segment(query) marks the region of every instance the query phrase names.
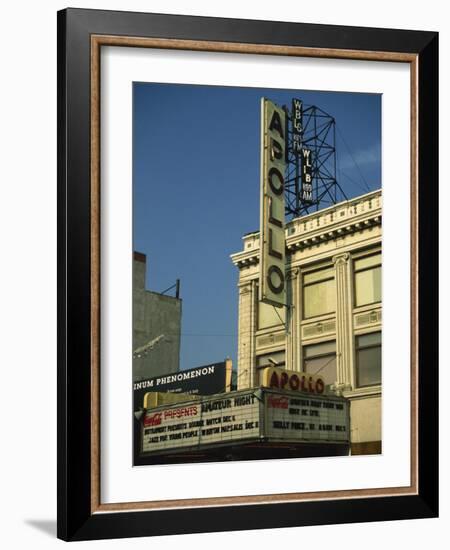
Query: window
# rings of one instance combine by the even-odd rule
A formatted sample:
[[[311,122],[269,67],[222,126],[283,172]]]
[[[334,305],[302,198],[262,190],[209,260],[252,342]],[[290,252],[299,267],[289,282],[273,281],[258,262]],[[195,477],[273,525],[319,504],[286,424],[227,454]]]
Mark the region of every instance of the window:
[[[374,303],[381,301],[381,253],[354,260],[355,304],[356,307]]]
[[[335,312],[336,308],[336,292],[335,285],[334,268],[329,268],[309,273],[305,273],[303,277],[303,293],[304,317],[308,318]]]
[[[320,375],[324,380],[326,385],[328,386],[335,383],[337,378],[336,367],[336,344],[334,340],[326,342],[304,346],[303,351],[303,368],[304,372],[314,375]]]
[[[286,368],[285,359],[285,350],[276,351],[257,356],[256,360],[256,364],[258,373],[257,374],[260,384],[262,384],[263,369],[267,367],[273,367]]]
[[[272,305],[262,302],[258,301],[258,324],[257,322],[258,329],[262,329],[277,326],[282,326],[284,329],[285,319],[285,308],[278,308]]]
[[[277,366],[281,368],[285,368],[285,351],[284,350],[280,351],[276,351],[269,353],[264,354],[257,357],[257,369],[274,366]]]
[[[363,387],[373,385],[381,384],[381,332],[376,332],[358,336],[356,338],[356,356],[357,378],[357,387]]]

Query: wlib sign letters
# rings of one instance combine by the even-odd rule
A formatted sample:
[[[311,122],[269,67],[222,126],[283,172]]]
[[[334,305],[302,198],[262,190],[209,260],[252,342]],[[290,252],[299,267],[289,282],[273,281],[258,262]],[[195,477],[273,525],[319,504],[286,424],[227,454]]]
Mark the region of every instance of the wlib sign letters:
[[[303,202],[313,202],[312,191],[313,191],[312,182],[312,165],[311,150],[304,148],[301,150],[302,164],[302,183],[301,198]]]
[[[281,308],[286,303],[285,272],[285,225],[284,221],[285,209],[284,179],[285,167],[286,128],[284,111],[269,100],[262,98],[261,105],[261,213],[260,236],[260,273],[259,300]]]

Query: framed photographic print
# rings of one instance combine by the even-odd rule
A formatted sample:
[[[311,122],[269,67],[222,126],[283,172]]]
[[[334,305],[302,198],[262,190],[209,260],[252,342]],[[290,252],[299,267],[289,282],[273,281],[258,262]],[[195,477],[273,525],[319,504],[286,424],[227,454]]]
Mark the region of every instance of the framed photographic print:
[[[59,192],[58,537],[74,540],[432,517],[438,514],[437,463],[437,127],[438,33],[135,13],[69,9],[58,13],[58,188]]]

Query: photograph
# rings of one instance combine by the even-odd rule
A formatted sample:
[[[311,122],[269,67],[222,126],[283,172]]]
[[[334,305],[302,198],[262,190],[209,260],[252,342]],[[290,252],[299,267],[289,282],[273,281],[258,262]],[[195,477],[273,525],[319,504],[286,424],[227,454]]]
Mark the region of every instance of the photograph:
[[[367,455],[380,455],[382,451],[382,94],[241,87],[133,82],[133,250],[129,250],[133,265],[133,321],[132,366],[133,406],[133,465]]]

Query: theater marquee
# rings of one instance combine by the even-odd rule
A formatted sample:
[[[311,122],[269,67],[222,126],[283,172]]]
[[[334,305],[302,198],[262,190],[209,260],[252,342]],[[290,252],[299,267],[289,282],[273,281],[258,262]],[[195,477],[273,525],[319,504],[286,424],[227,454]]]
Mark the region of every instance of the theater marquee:
[[[225,393],[219,398],[204,398],[198,401],[147,410],[143,423],[142,452],[147,453],[171,449],[246,440],[251,439],[258,439],[260,434],[259,402],[256,394],[252,391],[234,392],[232,396],[228,398]]]
[[[142,432],[141,453],[147,455],[169,452],[176,450],[201,449],[205,450],[211,447],[246,444],[250,442],[268,444],[279,441],[296,445],[312,443],[349,444],[349,404],[345,398],[328,395],[319,395],[312,392],[283,391],[266,388],[255,388],[213,396],[206,396],[176,404],[170,404],[146,410],[141,427]]]

